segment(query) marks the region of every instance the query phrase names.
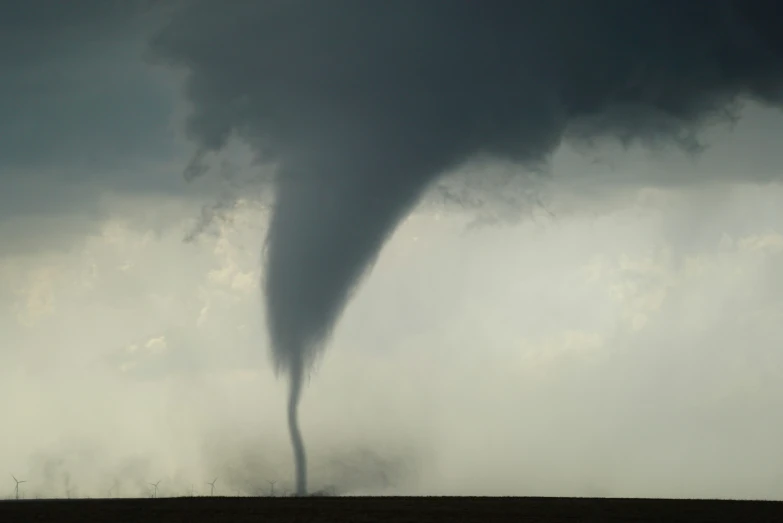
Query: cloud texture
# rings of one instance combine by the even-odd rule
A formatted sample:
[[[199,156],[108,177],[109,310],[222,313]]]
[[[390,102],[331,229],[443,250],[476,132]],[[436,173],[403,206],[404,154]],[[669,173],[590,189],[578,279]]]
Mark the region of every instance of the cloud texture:
[[[387,236],[436,178],[476,157],[495,157],[533,167],[541,166],[565,139],[591,143],[603,137],[618,138],[622,144],[671,142],[698,150],[697,132],[706,124],[731,117],[738,100],[750,98],[769,105],[783,101],[782,40],[770,22],[782,20],[780,5],[770,1],[684,3],[680,1],[561,0],[497,1],[374,2],[344,0],[327,3],[303,0],[234,4],[218,11],[211,1],[188,2],[154,40],[153,48],[164,62],[188,69],[187,91],[195,107],[188,128],[203,153],[221,150],[235,134],[252,144],[262,160],[277,163],[276,200],[267,239],[266,286],[268,326],[278,367],[289,373],[291,381],[290,426],[299,467],[299,492],[304,493],[304,452],[295,417],[304,372],[312,365],[359,279],[376,258]]]

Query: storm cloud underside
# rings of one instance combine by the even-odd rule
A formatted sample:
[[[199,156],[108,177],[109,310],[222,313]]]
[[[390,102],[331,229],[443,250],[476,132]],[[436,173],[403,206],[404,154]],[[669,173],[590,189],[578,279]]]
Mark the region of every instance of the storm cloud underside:
[[[577,0],[381,2],[300,0],[221,3],[208,1],[183,2],[152,43],[153,54],[162,62],[188,70],[186,90],[193,107],[187,131],[203,153],[220,151],[234,136],[252,144],[260,160],[276,164],[276,199],[267,238],[265,287],[274,361],[291,379],[290,420],[296,450],[298,493],[306,492],[304,452],[295,419],[304,373],[319,355],[353,290],[376,258],[386,238],[436,178],[480,156],[518,163],[521,169],[541,167],[563,142],[589,143],[606,137],[623,143],[672,144],[697,151],[699,132],[710,124],[731,119],[746,100],[779,107],[783,101],[783,40],[775,30],[783,24],[783,8],[775,1]]]

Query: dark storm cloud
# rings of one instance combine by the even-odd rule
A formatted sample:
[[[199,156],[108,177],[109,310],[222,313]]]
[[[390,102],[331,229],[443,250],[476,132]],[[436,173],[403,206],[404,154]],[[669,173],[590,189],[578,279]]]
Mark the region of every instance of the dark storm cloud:
[[[0,205],[6,214],[48,211],[63,207],[84,205],[87,198],[74,184],[89,182],[115,189],[158,189],[167,185],[153,165],[169,160],[177,150],[170,122],[174,99],[172,89],[142,60],[147,36],[161,15],[146,0],[116,1],[82,0],[66,2],[51,0],[33,0],[26,2],[0,1],[0,127]]]
[[[588,0],[398,0],[391,2],[361,0],[230,2],[188,1],[152,43],[161,61],[188,69],[187,93],[194,106],[187,130],[204,152],[220,150],[235,134],[252,144],[262,159],[277,163],[276,202],[267,239],[266,280],[269,328],[278,367],[290,373],[292,430],[301,463],[299,492],[304,490],[303,454],[294,420],[303,370],[313,362],[362,274],[372,263],[390,232],[430,184],[444,173],[478,157],[492,157],[534,168],[543,165],[564,139],[588,144],[607,136],[624,144],[673,142],[689,150],[699,150],[698,131],[708,124],[732,118],[741,98],[778,106],[783,100],[783,38],[777,29],[783,25],[783,7],[776,1]]]

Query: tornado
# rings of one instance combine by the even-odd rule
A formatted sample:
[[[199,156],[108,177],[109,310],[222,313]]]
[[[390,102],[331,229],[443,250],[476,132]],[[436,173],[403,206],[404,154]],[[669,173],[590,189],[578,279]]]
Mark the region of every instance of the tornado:
[[[544,164],[562,143],[590,144],[606,138],[625,144],[668,143],[698,152],[702,129],[717,122],[731,120],[748,100],[777,109],[783,104],[783,6],[777,0],[427,0],[368,1],[364,0],[272,0],[261,2],[220,2],[208,0],[180,0],[151,43],[152,54],[161,62],[186,71],[185,90],[192,109],[186,128],[200,155],[221,151],[233,137],[251,145],[261,162],[275,165],[275,198],[264,251],[266,318],[275,368],[289,379],[288,419],[296,466],[297,494],[307,494],[306,453],[298,422],[303,376],[325,349],[330,335],[361,279],[368,274],[386,239],[434,181],[477,157],[517,163],[520,171]],[[485,186],[488,194],[503,188]]]
[[[300,362],[293,362],[290,370],[289,383],[289,396],[287,413],[290,437],[294,455],[296,495],[303,496],[307,494],[307,463],[305,447],[298,421],[298,410],[302,389],[302,383],[304,368]]]
[[[384,167],[386,176],[373,178],[371,183],[363,183],[363,174],[369,167],[357,155],[350,161],[331,165],[326,154],[317,161],[318,170],[313,167],[303,168],[301,176],[291,175],[279,178],[276,201],[266,240],[266,272],[264,284],[267,308],[267,325],[272,343],[275,368],[289,377],[288,420],[295,461],[297,495],[306,495],[306,457],[297,417],[298,404],[301,397],[304,374],[314,363],[353,290],[375,259],[385,239],[408,208],[414,204],[421,188],[421,177],[411,177],[405,184],[394,174],[410,172],[399,165],[392,155]],[[350,183],[323,183],[324,178],[311,175],[330,168],[351,169],[355,177]],[[344,170],[342,177],[347,182],[347,174]]]

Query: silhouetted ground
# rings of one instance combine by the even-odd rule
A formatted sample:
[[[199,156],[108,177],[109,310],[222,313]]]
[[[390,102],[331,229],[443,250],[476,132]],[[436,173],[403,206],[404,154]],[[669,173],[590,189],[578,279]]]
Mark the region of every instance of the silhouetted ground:
[[[434,522],[517,522],[521,523],[600,522],[604,521],[637,523],[656,522],[725,522],[766,523],[783,522],[783,502],[561,498],[505,498],[429,497],[407,498],[400,497],[324,498],[273,498],[185,497],[181,498],[94,500],[29,500],[0,502],[0,522],[100,522],[115,523],[138,522],[263,522],[267,523],[288,522],[306,523],[311,522],[345,523],[354,522]]]

